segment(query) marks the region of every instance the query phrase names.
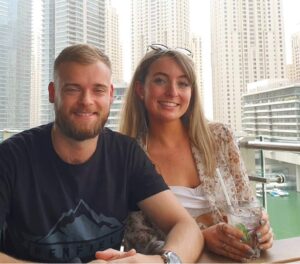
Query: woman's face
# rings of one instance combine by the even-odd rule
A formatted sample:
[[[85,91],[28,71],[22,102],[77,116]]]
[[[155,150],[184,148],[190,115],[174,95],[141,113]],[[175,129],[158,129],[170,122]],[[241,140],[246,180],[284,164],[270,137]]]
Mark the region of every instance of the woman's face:
[[[185,114],[189,106],[192,91],[191,84],[187,77],[181,68],[173,58],[165,56],[156,60],[150,67],[145,80],[145,84],[138,83],[136,89],[137,92],[140,98],[143,102],[148,113],[149,121],[152,122],[164,122],[179,121],[181,117]]]

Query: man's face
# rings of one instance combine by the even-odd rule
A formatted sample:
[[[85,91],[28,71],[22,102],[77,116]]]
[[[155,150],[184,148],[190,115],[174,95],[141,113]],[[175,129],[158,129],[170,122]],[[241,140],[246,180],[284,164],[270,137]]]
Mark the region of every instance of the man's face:
[[[74,62],[66,62],[61,64],[58,68],[56,76],[55,84],[49,85],[49,101],[54,103],[55,113],[55,123],[64,135],[75,140],[81,141],[98,136],[107,120],[113,98],[113,87],[111,83],[111,70],[102,62],[98,61],[94,63],[85,65]]]

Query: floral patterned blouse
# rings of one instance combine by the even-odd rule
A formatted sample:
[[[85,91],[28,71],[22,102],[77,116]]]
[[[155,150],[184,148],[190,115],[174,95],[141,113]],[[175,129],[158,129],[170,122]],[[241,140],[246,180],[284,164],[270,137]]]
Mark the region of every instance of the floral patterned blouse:
[[[219,123],[210,123],[209,125],[216,142],[217,150],[215,158],[217,162],[217,168],[222,176],[223,181],[226,187],[227,192],[232,204],[236,204],[238,200],[246,200],[253,199],[254,197],[245,168],[240,155],[239,149],[234,137],[232,130],[226,125]],[[158,254],[164,244],[165,237],[164,233],[160,230],[145,216],[143,212],[139,211],[137,212],[132,212],[128,218],[124,239],[124,243],[125,251],[134,248],[139,252],[145,254]],[[210,215],[213,223],[214,224],[224,221],[223,216],[227,205],[224,193],[217,173],[212,177],[205,175],[205,169],[203,165],[203,158],[202,154],[196,147],[192,146],[192,152],[195,161],[203,192],[205,197],[209,203],[211,211]],[[205,223],[197,221],[200,228],[204,229],[209,226]],[[146,148],[141,139],[137,139],[139,143],[147,154]]]

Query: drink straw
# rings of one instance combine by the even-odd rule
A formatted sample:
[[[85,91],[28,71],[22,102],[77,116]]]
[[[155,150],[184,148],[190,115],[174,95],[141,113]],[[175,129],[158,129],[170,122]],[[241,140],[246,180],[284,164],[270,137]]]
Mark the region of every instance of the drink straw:
[[[216,169],[217,175],[218,177],[223,191],[224,193],[227,204],[231,209],[232,205],[227,191],[225,186],[224,181],[221,175],[219,168]]]

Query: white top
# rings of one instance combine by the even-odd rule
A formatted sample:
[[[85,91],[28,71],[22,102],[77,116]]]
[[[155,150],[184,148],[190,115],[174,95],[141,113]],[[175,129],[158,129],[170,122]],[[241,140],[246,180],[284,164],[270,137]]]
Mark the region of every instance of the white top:
[[[169,187],[186,210],[190,213],[192,217],[196,218],[200,215],[205,214],[211,211],[209,201],[205,198],[204,191],[201,185],[198,186],[194,188],[192,188],[181,186],[169,186]]]

